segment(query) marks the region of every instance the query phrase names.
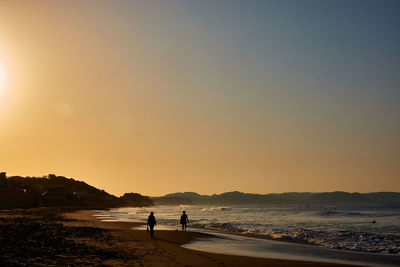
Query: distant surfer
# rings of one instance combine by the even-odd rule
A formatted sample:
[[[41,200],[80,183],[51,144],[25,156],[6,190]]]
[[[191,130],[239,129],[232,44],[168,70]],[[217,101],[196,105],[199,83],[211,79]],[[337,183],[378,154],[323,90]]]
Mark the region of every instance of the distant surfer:
[[[154,216],[154,214],[155,213],[151,212],[147,220],[147,227],[150,228],[150,234],[152,238],[154,234],[154,227],[156,224],[156,220]]]
[[[185,212],[184,210],[183,213],[180,218],[180,222],[182,225],[182,231],[186,230],[187,224],[188,222],[189,224],[189,220],[188,217]]]

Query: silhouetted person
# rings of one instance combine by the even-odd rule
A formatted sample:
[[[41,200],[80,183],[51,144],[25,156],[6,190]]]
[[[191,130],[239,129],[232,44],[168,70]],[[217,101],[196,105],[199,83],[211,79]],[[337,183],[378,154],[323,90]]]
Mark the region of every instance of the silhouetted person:
[[[185,212],[184,210],[182,216],[181,214],[180,222],[182,225],[182,231],[185,230],[186,230],[187,224],[188,222],[189,224],[189,221],[188,217]]]
[[[154,234],[154,227],[156,224],[156,220],[154,216],[154,214],[155,213],[151,212],[147,220],[147,227],[151,228],[150,229],[150,234],[152,238]]]

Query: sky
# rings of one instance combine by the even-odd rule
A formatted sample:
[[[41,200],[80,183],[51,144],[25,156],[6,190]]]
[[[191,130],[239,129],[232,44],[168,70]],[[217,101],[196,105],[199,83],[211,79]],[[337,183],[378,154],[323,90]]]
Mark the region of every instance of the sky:
[[[155,196],[173,192],[194,191],[204,194],[238,191],[256,193],[349,191],[354,192],[400,191],[400,15],[400,1],[337,0],[221,1],[8,1],[0,1],[0,169],[9,175],[40,176],[52,173],[77,179],[116,195],[132,192]]]

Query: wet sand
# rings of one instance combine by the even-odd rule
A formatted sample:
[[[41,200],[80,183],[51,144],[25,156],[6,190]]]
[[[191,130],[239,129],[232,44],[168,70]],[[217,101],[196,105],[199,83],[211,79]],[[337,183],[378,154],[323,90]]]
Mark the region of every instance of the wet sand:
[[[336,264],[269,259],[225,255],[209,253],[182,248],[181,245],[189,242],[195,238],[207,236],[199,233],[161,230],[155,231],[155,238],[151,239],[147,232],[142,230],[132,230],[132,227],[139,226],[139,223],[121,222],[104,222],[93,216],[94,212],[90,210],[82,210],[76,211],[61,209],[45,209],[13,210],[0,210],[0,266],[16,265],[35,266],[66,266],[70,265],[123,266],[255,266],[345,266]]]
[[[132,228],[140,225],[139,223],[119,222],[103,222],[93,216],[94,212],[85,210],[72,213],[65,214],[65,217],[78,220],[67,224],[74,225],[80,225],[93,227],[97,227],[110,230],[115,239],[115,245],[119,244],[125,248],[129,248],[135,251],[135,255],[140,255],[138,261],[129,264],[149,266],[343,266],[343,265],[285,260],[267,259],[247,257],[216,254],[191,250],[180,247],[180,245],[187,243],[193,239],[199,237],[203,237],[207,235],[201,233],[161,230],[156,229],[154,239],[151,239],[148,233],[143,230],[132,230]]]

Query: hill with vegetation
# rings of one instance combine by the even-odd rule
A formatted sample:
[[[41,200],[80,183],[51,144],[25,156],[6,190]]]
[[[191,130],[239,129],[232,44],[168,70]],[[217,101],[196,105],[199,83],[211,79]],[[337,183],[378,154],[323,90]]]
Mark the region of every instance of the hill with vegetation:
[[[128,193],[121,197],[117,197],[104,191],[87,184],[85,182],[52,174],[41,177],[28,177],[12,176],[8,178],[4,172],[0,174],[0,208],[19,208],[42,207],[74,207],[101,208],[131,206],[152,206],[153,204],[149,198],[136,193]]]

